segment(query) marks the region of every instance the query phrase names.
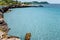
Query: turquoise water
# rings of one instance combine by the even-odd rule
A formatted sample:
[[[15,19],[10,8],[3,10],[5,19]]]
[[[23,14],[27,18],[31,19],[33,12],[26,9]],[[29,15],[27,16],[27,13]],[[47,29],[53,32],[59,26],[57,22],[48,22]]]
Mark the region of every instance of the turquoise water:
[[[9,35],[13,35],[18,36],[22,39],[20,40],[24,40],[25,35],[28,31],[29,32],[32,34],[31,39],[32,40],[60,40],[60,8],[56,8],[52,7],[51,8],[47,7],[46,8],[42,7],[44,8],[39,7],[35,8],[36,7],[31,8],[33,7],[29,8],[18,8],[12,9],[12,11],[8,13],[4,14],[5,20],[8,24],[9,28],[11,28],[10,32],[9,30]]]

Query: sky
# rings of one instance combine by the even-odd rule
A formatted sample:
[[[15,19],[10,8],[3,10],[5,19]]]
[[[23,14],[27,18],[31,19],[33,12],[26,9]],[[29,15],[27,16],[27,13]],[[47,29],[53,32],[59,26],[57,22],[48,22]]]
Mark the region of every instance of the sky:
[[[57,4],[55,3],[60,4],[60,0],[17,0],[20,1],[24,2],[28,1],[26,2],[33,1],[40,1],[38,2],[42,1],[46,1],[50,3],[54,3]]]

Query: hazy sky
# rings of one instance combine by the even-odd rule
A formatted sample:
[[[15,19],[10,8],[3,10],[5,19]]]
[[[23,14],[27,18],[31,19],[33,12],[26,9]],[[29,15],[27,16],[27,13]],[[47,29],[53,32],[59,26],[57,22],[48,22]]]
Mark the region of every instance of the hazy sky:
[[[46,1],[50,3],[59,3],[60,5],[60,0],[17,0],[20,1]]]

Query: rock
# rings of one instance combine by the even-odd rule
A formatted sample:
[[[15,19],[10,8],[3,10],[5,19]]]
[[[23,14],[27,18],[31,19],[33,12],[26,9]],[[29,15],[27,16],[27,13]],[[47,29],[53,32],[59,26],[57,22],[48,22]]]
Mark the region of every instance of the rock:
[[[26,33],[25,40],[30,40],[31,36],[31,33]]]
[[[2,15],[3,14],[0,10],[0,15]]]
[[[2,36],[6,37],[7,32],[6,34],[1,28],[0,31],[0,39],[4,37]]]
[[[18,37],[14,36],[10,36],[6,39],[11,40],[22,40]]]

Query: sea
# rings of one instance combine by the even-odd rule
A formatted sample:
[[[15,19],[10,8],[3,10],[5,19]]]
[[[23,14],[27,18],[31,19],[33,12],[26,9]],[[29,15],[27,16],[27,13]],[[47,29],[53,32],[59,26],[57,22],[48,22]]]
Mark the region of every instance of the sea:
[[[19,8],[9,9],[12,11],[8,12],[7,11],[4,15],[4,18],[7,23],[9,28],[11,28],[8,34],[11,35],[20,37],[21,40],[25,40],[25,37],[26,33],[31,33],[31,39],[29,40],[60,40],[60,4],[54,4],[52,5],[45,5],[45,7],[33,7],[23,8]]]

